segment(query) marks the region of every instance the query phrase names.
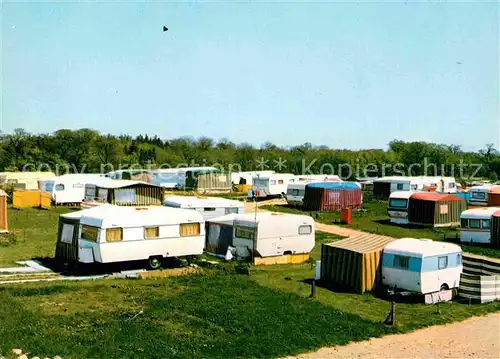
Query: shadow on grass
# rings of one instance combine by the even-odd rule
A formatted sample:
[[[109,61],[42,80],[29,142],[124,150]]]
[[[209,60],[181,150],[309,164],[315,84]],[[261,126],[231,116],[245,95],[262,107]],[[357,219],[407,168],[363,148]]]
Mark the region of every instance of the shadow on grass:
[[[0,332],[1,337],[0,352],[5,352],[11,348],[21,346],[25,351],[44,356],[58,355],[79,358],[101,357],[120,358],[155,357],[184,358],[202,357],[207,358],[235,357],[244,358],[271,358],[295,354],[325,346],[346,344],[350,341],[358,341],[394,332],[391,328],[353,314],[345,313],[311,299],[261,286],[247,276],[231,276],[212,275],[175,278],[160,281],[165,287],[151,288],[151,284],[159,281],[134,281],[134,286],[120,287],[100,283],[96,288],[88,285],[81,287],[74,283],[60,285],[56,291],[18,287],[0,289],[3,298],[0,304],[0,312],[6,314]],[[58,305],[57,294],[65,289],[78,289],[78,296],[85,295],[91,306],[94,291],[117,291],[116,296],[111,293],[110,298],[124,298],[119,292],[126,291],[132,295],[137,308],[126,314],[117,311],[100,313],[97,309],[71,314],[71,309],[64,315],[46,315],[33,308],[25,306],[19,298],[40,294],[49,295],[46,299]],[[120,307],[120,303],[108,302],[100,305]]]

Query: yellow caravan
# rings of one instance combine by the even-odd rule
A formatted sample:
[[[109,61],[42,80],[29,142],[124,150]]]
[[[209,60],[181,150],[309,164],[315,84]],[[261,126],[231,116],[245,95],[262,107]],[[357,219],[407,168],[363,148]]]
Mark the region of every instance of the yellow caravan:
[[[0,172],[0,186],[11,186],[17,189],[34,190],[38,190],[39,186],[38,181],[41,179],[54,177],[56,175],[52,172]]]

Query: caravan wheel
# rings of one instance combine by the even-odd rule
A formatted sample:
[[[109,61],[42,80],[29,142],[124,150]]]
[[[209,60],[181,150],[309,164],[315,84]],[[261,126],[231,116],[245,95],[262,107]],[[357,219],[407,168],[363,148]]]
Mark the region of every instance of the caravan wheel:
[[[448,285],[445,283],[443,283],[440,288],[440,291],[445,291],[449,289]]]
[[[162,264],[162,258],[160,257],[150,257],[148,260],[148,264],[151,269],[155,270],[160,268]]]

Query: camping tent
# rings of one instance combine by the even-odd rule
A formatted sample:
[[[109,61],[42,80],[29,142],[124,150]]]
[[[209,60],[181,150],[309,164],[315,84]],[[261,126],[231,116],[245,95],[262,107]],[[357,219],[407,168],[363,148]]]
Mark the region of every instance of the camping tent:
[[[408,209],[408,215],[409,223],[434,227],[441,227],[460,226],[460,216],[463,211],[467,209],[466,201],[462,198],[451,194],[444,194],[429,192],[420,192],[412,195],[410,198]]]
[[[233,245],[233,228],[234,221],[238,214],[229,214],[227,215],[207,220],[206,223],[206,243],[205,248],[207,252],[219,255],[224,255],[227,253],[228,247]]]
[[[107,178],[102,178],[85,186],[85,204],[94,202],[101,203],[108,203],[120,206],[150,206],[163,204],[163,189],[159,186],[154,185],[139,181],[123,180],[114,180]]]
[[[303,202],[303,207],[305,210],[328,211],[337,211],[345,208],[360,209],[362,204],[362,193],[361,186],[355,182],[322,182],[320,183],[312,183],[307,185],[305,191]]]
[[[381,263],[382,251],[386,244],[394,239],[389,237],[371,234],[367,233],[346,238],[346,239],[334,242],[322,244],[321,253],[321,282],[328,286],[334,286],[347,290],[362,293],[374,289],[377,285],[381,283]]]

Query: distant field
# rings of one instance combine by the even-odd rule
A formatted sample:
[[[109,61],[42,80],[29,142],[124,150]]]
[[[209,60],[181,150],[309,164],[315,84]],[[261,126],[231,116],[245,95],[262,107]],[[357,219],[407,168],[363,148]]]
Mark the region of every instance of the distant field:
[[[375,201],[364,202],[362,211],[353,211],[352,222],[350,226],[338,223],[340,220],[340,212],[315,212],[303,211],[300,209],[277,205],[268,205],[260,207],[267,210],[312,215],[318,222],[329,224],[336,224],[350,228],[373,233],[390,236],[396,238],[410,237],[419,238],[426,238],[435,240],[455,242],[461,245],[462,249],[467,252],[493,257],[500,258],[500,250],[486,247],[472,245],[460,244],[459,239],[460,232],[458,228],[443,228],[437,229],[413,226],[403,226],[391,224],[387,212],[387,201]]]
[[[338,345],[393,333],[409,331],[426,326],[451,322],[500,310],[500,302],[478,305],[447,303],[441,305],[441,314],[436,314],[436,307],[417,304],[397,304],[397,326],[389,327],[383,325],[391,304],[370,294],[362,295],[338,292],[318,287],[315,299],[310,299],[310,280],[315,275],[312,262],[298,265],[252,267],[250,276],[234,274],[233,264],[226,264],[220,269],[206,269],[203,275],[142,280],[114,279],[81,282],[37,283],[0,286],[0,356],[16,346],[40,357],[59,355],[65,358],[160,358],[272,358],[309,351],[324,346]],[[11,214],[11,226],[15,232],[32,227],[26,239],[0,247],[0,257],[4,263],[12,264],[14,260],[37,256],[53,256],[58,214],[69,209],[56,209],[44,211],[30,209]],[[312,253],[313,260],[320,258],[320,243],[339,240],[338,236],[316,233],[317,244]]]

